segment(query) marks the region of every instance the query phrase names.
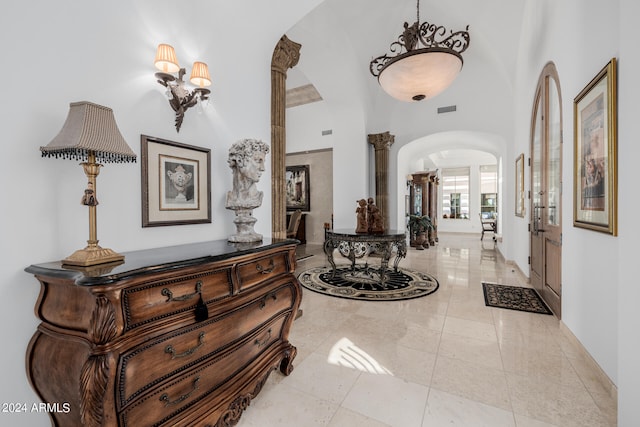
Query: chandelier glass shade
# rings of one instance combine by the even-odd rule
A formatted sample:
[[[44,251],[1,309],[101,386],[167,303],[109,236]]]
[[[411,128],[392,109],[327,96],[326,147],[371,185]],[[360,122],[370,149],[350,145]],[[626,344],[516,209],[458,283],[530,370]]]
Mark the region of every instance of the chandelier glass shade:
[[[468,48],[470,41],[468,30],[447,33],[446,28],[425,22],[420,23],[419,16],[419,0],[417,0],[417,21],[412,25],[404,22],[404,30],[397,40],[390,45],[390,53],[377,57],[370,62],[370,71],[372,75],[378,78],[379,83],[385,92],[396,99],[404,101],[417,101],[434,97],[450,86],[461,70],[463,65],[462,53]]]

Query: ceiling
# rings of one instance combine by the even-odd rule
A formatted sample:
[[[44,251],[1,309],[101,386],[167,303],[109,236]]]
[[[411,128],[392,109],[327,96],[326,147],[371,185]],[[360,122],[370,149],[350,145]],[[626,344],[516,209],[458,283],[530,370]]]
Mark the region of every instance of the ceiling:
[[[444,1],[422,0],[420,4],[420,20],[444,26],[448,31],[464,30],[468,24],[472,42],[465,53],[463,70],[451,86],[437,97],[417,103],[408,103],[395,100],[382,91],[368,68],[372,58],[388,52],[390,44],[400,36],[405,21],[411,23],[416,20],[416,2],[412,0],[325,0],[289,30],[286,36],[302,45],[299,64],[288,72],[287,89],[312,84],[329,107],[332,103],[349,104],[364,111],[366,133],[374,133],[388,130],[404,143],[410,142],[436,133],[456,131],[493,133],[509,140],[512,93],[525,0],[452,0]],[[437,107],[458,105],[457,113],[448,113],[446,119],[434,115]],[[426,146],[424,156],[438,159],[445,158],[444,154],[436,155]],[[448,151],[457,148],[449,145]]]

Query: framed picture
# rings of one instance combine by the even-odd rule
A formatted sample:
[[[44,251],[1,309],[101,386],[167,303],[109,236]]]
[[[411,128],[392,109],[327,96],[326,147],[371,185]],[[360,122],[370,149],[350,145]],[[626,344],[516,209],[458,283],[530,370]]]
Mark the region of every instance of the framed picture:
[[[524,217],[525,211],[524,183],[524,155],[525,154],[521,153],[516,160],[515,167],[515,181],[516,185],[515,192],[515,215],[519,217]]]
[[[142,215],[142,226],[146,227],[206,223],[211,223],[211,195],[210,150],[145,135],[141,135]]]
[[[298,166],[286,166],[285,180],[286,190],[286,210],[291,211],[295,210],[310,211],[310,186],[309,165],[302,165]]]
[[[574,226],[581,227],[617,236],[617,94],[616,61],[614,57],[581,92],[574,100]]]

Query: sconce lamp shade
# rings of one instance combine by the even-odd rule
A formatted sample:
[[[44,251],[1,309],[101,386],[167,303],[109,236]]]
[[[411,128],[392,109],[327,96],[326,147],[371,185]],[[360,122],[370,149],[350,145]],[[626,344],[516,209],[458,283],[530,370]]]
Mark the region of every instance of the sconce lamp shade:
[[[203,87],[210,86],[212,83],[210,78],[207,64],[202,62],[194,62],[190,78],[190,82],[195,85],[199,87]]]
[[[60,157],[69,159],[87,161],[90,151],[94,154],[97,161],[106,162],[136,162],[136,155],[126,142],[118,128],[111,108],[106,107],[89,102],[83,101],[70,104],[70,109],[66,120],[59,134],[46,146],[40,148],[43,157]]]
[[[180,69],[175,52],[174,48],[170,45],[166,44],[160,44],[158,45],[154,63],[157,69],[163,72],[167,73],[171,73],[178,72]]]

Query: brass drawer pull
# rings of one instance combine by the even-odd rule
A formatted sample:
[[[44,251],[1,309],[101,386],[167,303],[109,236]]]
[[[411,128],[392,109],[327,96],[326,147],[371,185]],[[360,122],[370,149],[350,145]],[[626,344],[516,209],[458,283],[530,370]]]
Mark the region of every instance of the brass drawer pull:
[[[275,301],[277,301],[277,297],[275,293],[276,292],[269,293],[271,294],[266,295],[261,299],[259,307],[261,311],[262,310],[266,307],[267,301],[270,298],[274,300]]]
[[[189,398],[197,389],[198,391],[200,378],[199,376],[194,379],[193,385],[193,389],[186,394],[181,396],[175,400],[171,401],[169,398],[168,394],[164,393],[160,398],[160,402],[161,401],[165,402],[165,407],[178,404]]]
[[[270,341],[272,333],[271,329],[269,329],[267,333],[267,337],[263,340],[259,340],[257,337],[255,341],[254,340],[254,344],[259,346],[260,347],[264,346],[265,345]]]
[[[268,274],[274,271],[275,267],[274,259],[270,259],[269,264],[267,268],[265,268],[259,263],[256,264],[256,270],[262,274]]]
[[[188,294],[178,297],[174,297],[171,291],[167,288],[163,288],[161,293],[168,298],[166,302],[177,301],[185,301],[190,299],[200,294],[202,289],[202,281],[197,281],[195,291],[194,293]]]
[[[201,331],[198,336],[198,344],[190,349],[187,350],[181,353],[176,353],[176,352],[172,345],[168,345],[165,349],[165,353],[171,354],[171,359],[181,358],[192,355],[197,350],[204,345],[204,339],[205,333]]]

